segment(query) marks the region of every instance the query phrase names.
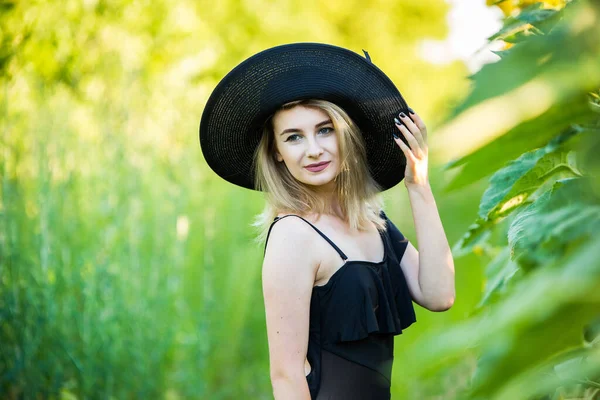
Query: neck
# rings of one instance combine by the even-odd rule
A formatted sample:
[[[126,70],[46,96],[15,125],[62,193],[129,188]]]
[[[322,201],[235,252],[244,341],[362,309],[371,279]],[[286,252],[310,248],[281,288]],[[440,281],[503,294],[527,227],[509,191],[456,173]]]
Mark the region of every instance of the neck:
[[[324,213],[329,214],[335,215],[342,218],[342,213],[340,204],[338,196],[336,190],[336,186],[334,180],[326,185],[318,186],[313,186],[312,188],[315,194],[322,200],[325,205]]]

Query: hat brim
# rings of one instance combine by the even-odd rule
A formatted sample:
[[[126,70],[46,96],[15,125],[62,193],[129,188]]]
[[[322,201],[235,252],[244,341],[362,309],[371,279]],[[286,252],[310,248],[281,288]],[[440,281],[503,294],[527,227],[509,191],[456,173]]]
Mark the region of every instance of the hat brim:
[[[320,99],[329,101],[343,108],[363,133],[366,148],[368,167],[375,181],[386,191],[403,180],[406,161],[404,154],[393,139],[393,132],[399,133],[393,121],[399,112],[408,110],[407,104],[392,81],[371,61],[347,49],[322,43],[292,43],[269,48],[250,57],[231,70],[217,85],[208,100],[202,115],[199,131],[200,145],[206,161],[213,171],[226,180],[236,185],[255,190],[252,164],[253,154],[259,143],[265,121],[282,105],[292,101],[306,99]]]

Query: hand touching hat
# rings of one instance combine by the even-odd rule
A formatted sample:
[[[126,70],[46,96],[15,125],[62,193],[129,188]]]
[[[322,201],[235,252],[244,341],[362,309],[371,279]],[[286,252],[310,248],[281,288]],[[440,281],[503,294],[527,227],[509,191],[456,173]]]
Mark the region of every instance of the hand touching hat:
[[[401,140],[400,136],[394,133],[394,139],[403,152],[407,160],[404,179],[407,186],[413,184],[428,184],[428,157],[427,130],[425,125],[421,118],[409,107],[410,118],[403,112],[399,112],[399,118],[394,118],[396,125],[408,143],[408,145]]]

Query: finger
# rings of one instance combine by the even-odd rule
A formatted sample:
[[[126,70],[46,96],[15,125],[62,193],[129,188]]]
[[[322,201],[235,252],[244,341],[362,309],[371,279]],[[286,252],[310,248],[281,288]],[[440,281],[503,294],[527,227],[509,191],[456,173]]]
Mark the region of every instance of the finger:
[[[396,123],[396,125],[401,132],[402,132],[410,146],[410,147],[414,154],[420,157],[422,156],[423,152],[420,145],[416,139],[410,131],[403,125]]]
[[[415,124],[419,129],[420,130],[425,141],[427,140],[427,129],[426,125],[419,115],[418,115],[412,108],[408,107],[409,115]]]
[[[408,129],[415,138],[417,142],[418,142],[420,147],[425,147],[425,139],[422,135],[419,128],[418,127],[409,116],[401,112],[399,116],[402,122]]]
[[[401,149],[405,155],[407,159],[409,159],[414,162],[415,160],[414,154],[412,152],[408,145],[404,143],[400,137],[396,138],[394,138],[395,141]]]

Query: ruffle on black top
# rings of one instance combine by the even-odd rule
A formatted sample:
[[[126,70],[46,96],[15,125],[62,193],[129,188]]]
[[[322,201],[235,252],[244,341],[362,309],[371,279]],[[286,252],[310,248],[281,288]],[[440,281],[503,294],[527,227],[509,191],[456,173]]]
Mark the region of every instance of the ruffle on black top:
[[[412,301],[404,275],[399,264],[408,242],[396,227],[382,212],[387,224],[386,232],[380,232],[384,243],[385,252],[384,259],[379,263],[349,260],[332,276],[327,284],[316,288],[324,306],[325,338],[339,342],[362,340],[373,333],[398,335],[416,320]],[[335,293],[336,301],[327,301]]]

